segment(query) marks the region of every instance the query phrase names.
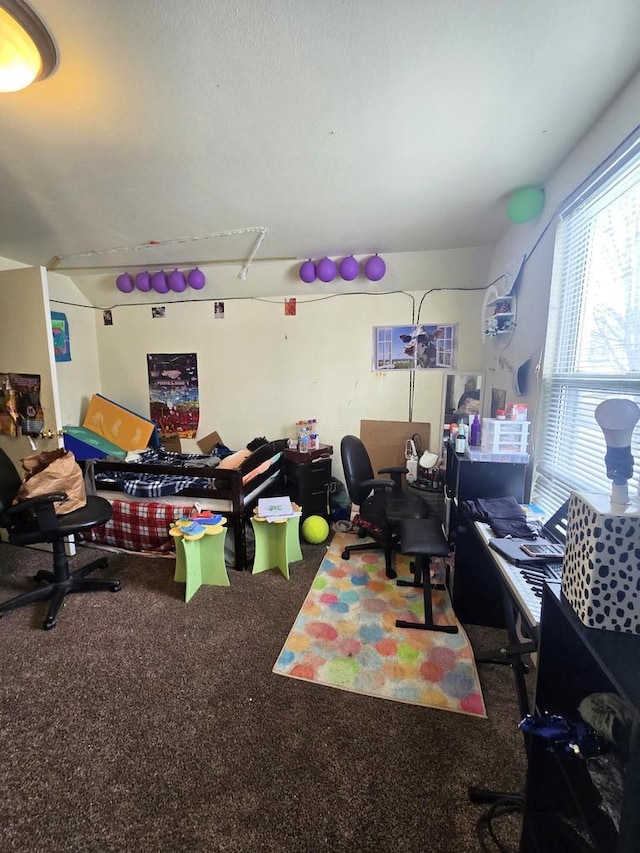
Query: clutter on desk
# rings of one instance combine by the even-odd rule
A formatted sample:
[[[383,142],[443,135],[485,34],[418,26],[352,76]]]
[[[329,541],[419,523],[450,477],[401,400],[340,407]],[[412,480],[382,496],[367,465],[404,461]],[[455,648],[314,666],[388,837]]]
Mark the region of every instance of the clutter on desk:
[[[302,453],[320,449],[320,444],[318,430],[318,422],[316,418],[310,418],[312,419],[300,420],[295,423],[295,434],[288,442],[288,448],[291,450],[297,450]]]

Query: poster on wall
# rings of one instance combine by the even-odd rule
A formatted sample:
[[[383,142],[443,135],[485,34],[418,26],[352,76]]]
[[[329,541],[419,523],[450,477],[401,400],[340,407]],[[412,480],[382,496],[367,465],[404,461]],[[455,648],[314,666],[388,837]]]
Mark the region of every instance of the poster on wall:
[[[51,323],[53,338],[55,362],[60,362],[71,361],[69,330],[68,320],[64,313],[55,312],[51,312]]]
[[[373,354],[372,371],[397,370],[417,370],[450,369],[456,367],[457,345],[457,324],[422,324],[402,326],[378,326],[373,328]]]
[[[150,417],[157,425],[161,438],[175,437],[182,438],[195,438],[197,432],[199,419],[199,406],[197,356],[194,352],[189,354],[147,354],[149,385]]]

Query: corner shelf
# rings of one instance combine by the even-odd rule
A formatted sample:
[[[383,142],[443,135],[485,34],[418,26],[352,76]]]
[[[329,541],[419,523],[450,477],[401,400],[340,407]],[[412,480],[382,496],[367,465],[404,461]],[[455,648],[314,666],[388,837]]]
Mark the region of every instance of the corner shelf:
[[[517,306],[515,295],[501,296],[493,284],[487,290],[483,304],[481,328],[481,337],[483,344],[489,339],[498,339],[503,348],[508,344],[516,327]]]

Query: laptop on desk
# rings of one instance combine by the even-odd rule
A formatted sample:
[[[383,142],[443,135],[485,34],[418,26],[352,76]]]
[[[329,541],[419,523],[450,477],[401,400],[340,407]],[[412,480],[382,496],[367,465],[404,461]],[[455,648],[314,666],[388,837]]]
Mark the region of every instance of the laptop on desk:
[[[564,554],[564,546],[566,539],[566,524],[569,501],[566,501],[549,520],[542,527],[539,534],[535,539],[511,538],[489,538],[489,546],[507,560],[516,566],[534,566],[547,563],[557,563],[562,561]],[[538,550],[544,552],[534,556],[526,552],[523,548],[529,548],[533,551]]]

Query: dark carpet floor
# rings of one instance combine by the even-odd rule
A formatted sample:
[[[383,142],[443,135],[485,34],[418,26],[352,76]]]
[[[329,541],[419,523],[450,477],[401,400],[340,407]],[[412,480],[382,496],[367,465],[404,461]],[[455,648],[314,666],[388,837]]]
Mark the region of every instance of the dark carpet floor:
[[[469,784],[516,791],[524,784],[525,757],[510,669],[488,665],[479,669],[489,718],[481,719],[371,698],[274,675],[270,672],[325,552],[325,546],[303,546],[305,560],[292,566],[289,583],[276,570],[255,576],[231,571],[231,588],[202,587],[188,605],[183,602],[184,587],[173,582],[173,560],[110,553],[108,574],[121,577],[123,590],[68,596],[54,630],[41,630],[46,606],[40,602],[0,618],[1,679],[0,690],[0,847],[4,853],[160,851],[254,853],[365,853],[443,853],[480,850],[474,825],[485,808],[468,803]],[[28,588],[34,571],[50,566],[51,555],[0,544],[0,601]],[[475,649],[492,647],[505,639],[499,630],[467,626]],[[509,849],[517,850],[519,818],[510,816],[495,827]],[[84,547],[73,560],[74,569],[104,553]]]

